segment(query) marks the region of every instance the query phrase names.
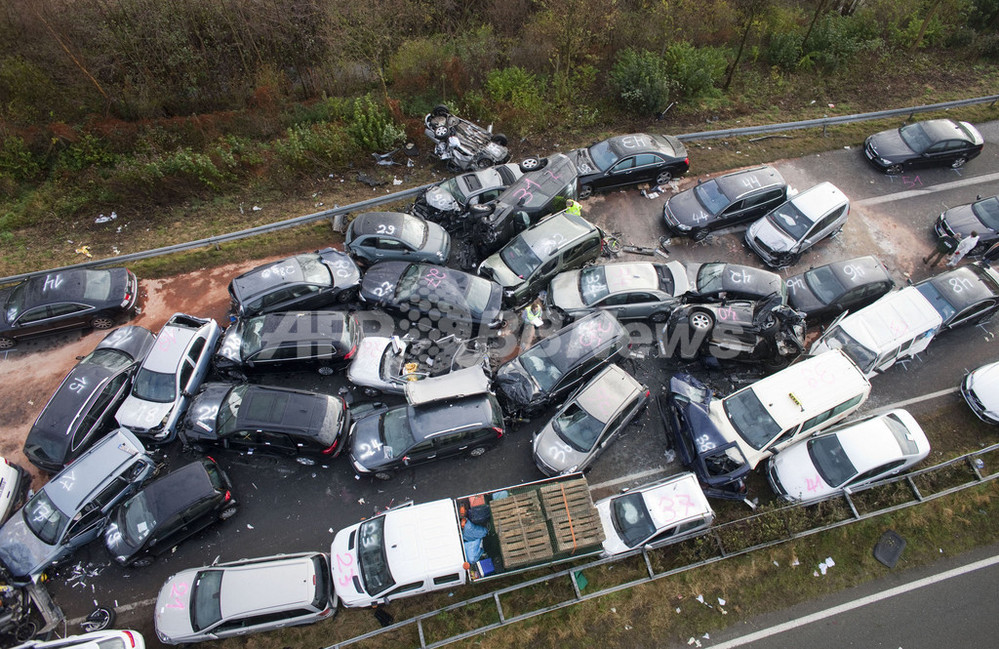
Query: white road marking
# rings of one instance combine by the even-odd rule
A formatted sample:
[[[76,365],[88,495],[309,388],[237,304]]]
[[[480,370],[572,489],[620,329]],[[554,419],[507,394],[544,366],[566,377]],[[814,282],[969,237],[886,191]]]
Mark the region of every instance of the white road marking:
[[[853,202],[855,206],[862,207],[892,202],[958,188],[999,180],[999,172],[967,178],[926,188],[899,192]]]

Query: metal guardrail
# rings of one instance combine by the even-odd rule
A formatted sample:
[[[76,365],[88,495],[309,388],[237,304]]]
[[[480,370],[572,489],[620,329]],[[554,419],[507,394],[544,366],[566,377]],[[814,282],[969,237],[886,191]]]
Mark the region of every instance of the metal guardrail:
[[[876,517],[937,499],[999,478],[999,470],[983,475],[981,457],[990,453],[999,453],[999,443],[933,466],[874,483],[862,489],[829,498],[846,500],[849,517],[826,524],[799,530],[785,528],[779,537],[734,549],[726,549],[726,534],[740,526],[746,526],[757,520],[810,506],[792,505],[756,514],[710,528],[706,533],[680,544],[695,542],[704,545],[704,538],[711,538],[718,551],[715,555],[690,564],[658,571],[653,564],[653,550],[640,549],[624,555],[597,560],[461,601],[331,645],[325,649],[340,649],[383,634],[402,630],[415,625],[420,649],[434,649],[553,611],[677,574],[801,538]],[[427,642],[427,623],[434,618],[468,607],[491,604],[489,612],[499,621],[472,627],[464,631]],[[558,581],[569,581],[574,596],[509,616],[500,598],[515,592]],[[646,569],[643,576],[604,588],[584,593],[579,584],[578,575],[601,566],[640,556]],[[911,493],[911,500],[861,513],[854,501],[861,493],[903,482]],[[972,479],[931,493],[923,493],[916,485],[917,478],[965,464]],[[484,606],[476,615],[480,618],[488,617]],[[672,545],[661,548],[674,553],[678,546]],[[547,592],[559,592],[548,587]]]
[[[80,268],[90,268],[123,264],[133,261],[206,247],[298,226],[369,208],[414,198],[433,184],[428,184],[348,205],[305,215],[279,222],[165,247],[103,259],[0,278],[0,285],[16,282],[35,275]],[[999,101],[999,95],[988,96],[921,106],[777,124],[692,133],[677,136],[680,140],[689,141],[741,136],[820,127],[824,130],[829,126],[848,123],[921,113],[986,103],[994,104]]]

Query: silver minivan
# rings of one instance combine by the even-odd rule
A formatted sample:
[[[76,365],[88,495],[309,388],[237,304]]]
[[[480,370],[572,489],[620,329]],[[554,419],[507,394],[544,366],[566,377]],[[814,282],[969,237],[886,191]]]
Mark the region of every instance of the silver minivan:
[[[831,183],[823,182],[799,193],[750,225],[745,232],[745,242],[768,265],[776,269],[796,264],[802,253],[823,239],[839,231],[846,222],[850,209],[849,201],[843,192]]]

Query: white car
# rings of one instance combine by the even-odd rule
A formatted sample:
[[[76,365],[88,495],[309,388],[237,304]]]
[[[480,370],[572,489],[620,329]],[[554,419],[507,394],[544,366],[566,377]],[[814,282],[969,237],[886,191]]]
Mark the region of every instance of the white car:
[[[8,461],[0,456],[0,525],[4,522],[14,510],[26,489],[27,485],[25,472],[19,466]]]
[[[981,419],[987,423],[994,424],[999,424],[999,360],[982,366],[974,370],[967,375],[961,385],[961,392],[972,411]]]
[[[696,478],[693,473],[684,473],[632,489],[621,495],[603,499],[595,503],[606,535],[603,545],[603,555],[612,556],[642,547],[651,548],[672,544],[701,533],[713,523],[714,513]]]
[[[145,649],[145,641],[141,634],[133,630],[105,630],[46,641],[31,640],[12,649]]]
[[[155,444],[162,444],[173,440],[176,433],[176,426],[183,416],[192,397],[202,383],[210,368],[212,356],[221,336],[221,328],[214,319],[204,319],[178,313],[171,317],[157,335],[154,343],[136,374],[130,392],[115,414],[118,424]]]
[[[450,334],[434,341],[425,338],[417,340],[407,337],[365,336],[360,342],[356,353],[347,370],[347,378],[351,383],[364,389],[365,395],[376,396],[380,393],[402,394],[409,383],[427,378],[441,376],[453,371],[478,365],[488,370],[488,347],[485,339],[475,338],[465,341]]]
[[[850,211],[849,201],[842,191],[829,182],[823,182],[797,194],[750,225],[745,232],[745,243],[771,267],[780,268],[796,264],[802,253],[826,237],[840,230],[846,221]]]
[[[770,459],[767,476],[773,490],[784,499],[794,502],[812,502],[832,497],[847,489],[852,489],[900,473],[924,459],[929,454],[930,445],[918,422],[906,410],[896,409],[884,414],[866,419],[860,422],[819,434],[791,445]]]

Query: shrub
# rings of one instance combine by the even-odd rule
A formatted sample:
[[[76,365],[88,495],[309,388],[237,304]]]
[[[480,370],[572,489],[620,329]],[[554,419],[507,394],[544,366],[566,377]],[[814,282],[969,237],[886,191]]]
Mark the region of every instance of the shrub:
[[[772,65],[789,72],[794,70],[800,62],[802,54],[802,35],[795,32],[786,32],[773,33],[766,51],[766,60]]]
[[[361,150],[369,152],[384,152],[405,140],[405,133],[404,129],[393,123],[387,110],[373,101],[370,96],[366,95],[355,102],[352,122],[348,127],[348,131],[355,143]]]
[[[3,143],[0,147],[0,177],[8,177],[16,181],[22,181],[36,179],[42,171],[41,161],[31,151],[22,138],[15,136],[10,136],[3,139]]]
[[[307,126],[297,126],[287,129],[285,137],[274,142],[271,148],[280,161],[290,169],[298,171],[310,171],[320,166],[343,166],[358,153],[358,146],[354,138],[339,125],[326,123]]]
[[[980,57],[995,61],[999,61],[999,33],[983,34],[978,38],[975,44],[975,49]]]
[[[707,46],[698,48],[686,42],[680,42],[669,46],[664,57],[666,67],[679,92],[689,99],[693,99],[717,95],[719,91],[714,84],[724,76],[727,65],[726,51],[720,48]]]
[[[619,52],[615,62],[609,74],[611,86],[629,109],[645,114],[655,113],[663,109],[668,103],[671,91],[671,85],[665,61],[651,52],[626,49]]]
[[[108,148],[107,142],[90,133],[86,133],[68,146],[60,153],[56,167],[72,171],[79,171],[91,167],[104,167],[111,166],[115,163],[117,158]]]
[[[516,66],[492,71],[487,75],[486,84],[486,92],[491,100],[498,103],[505,103],[516,109],[536,114],[544,111],[546,86],[544,78],[531,73],[522,68]]]
[[[292,126],[325,122],[346,121],[352,116],[353,108],[353,101],[340,97],[331,97],[308,103],[294,103],[281,116],[281,122],[286,126]]]
[[[803,44],[805,51],[802,61],[807,66],[815,65],[831,71],[845,63],[849,63],[859,52],[876,50],[883,43],[876,33],[876,24],[860,15],[848,17],[830,13],[825,15],[818,21],[809,38],[808,42]]]

